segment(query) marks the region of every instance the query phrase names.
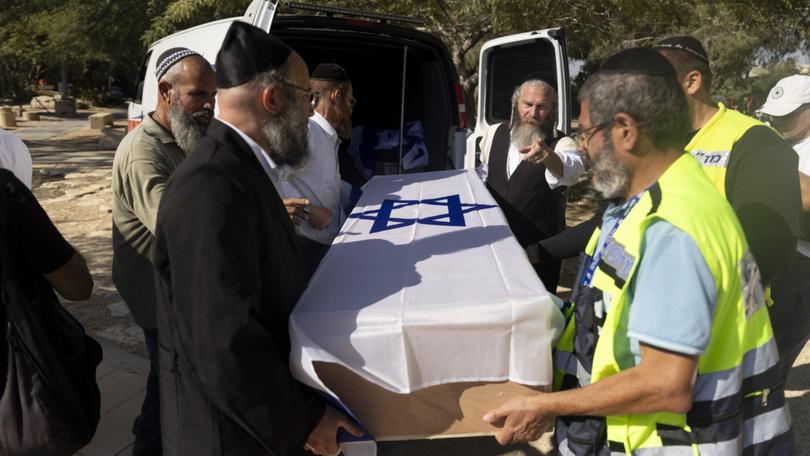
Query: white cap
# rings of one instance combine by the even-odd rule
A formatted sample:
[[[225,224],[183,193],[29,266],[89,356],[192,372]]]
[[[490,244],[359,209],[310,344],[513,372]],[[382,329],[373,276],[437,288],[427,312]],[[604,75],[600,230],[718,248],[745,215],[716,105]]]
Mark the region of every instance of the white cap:
[[[772,88],[765,103],[757,112],[777,117],[780,117],[788,115],[804,104],[810,103],[810,76],[804,75],[794,75],[782,79]]]

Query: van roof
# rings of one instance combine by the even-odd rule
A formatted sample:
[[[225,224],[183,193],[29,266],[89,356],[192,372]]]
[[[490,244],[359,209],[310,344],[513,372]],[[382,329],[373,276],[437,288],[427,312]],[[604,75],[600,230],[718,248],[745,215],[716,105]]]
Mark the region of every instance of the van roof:
[[[228,23],[232,22],[236,20],[240,20],[243,18],[240,16],[234,17],[212,21],[205,23],[189,28],[177,31],[158,40],[154,42],[150,45],[150,49],[160,46],[163,42],[170,39],[174,40],[178,37],[191,33],[201,29],[205,29],[211,27],[212,25]]]

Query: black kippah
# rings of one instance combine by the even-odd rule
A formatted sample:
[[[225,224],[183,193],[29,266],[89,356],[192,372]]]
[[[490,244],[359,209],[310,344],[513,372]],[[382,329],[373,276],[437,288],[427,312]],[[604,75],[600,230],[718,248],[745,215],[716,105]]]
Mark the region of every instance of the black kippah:
[[[672,49],[684,51],[689,53],[701,60],[707,63],[709,62],[707,52],[699,40],[689,36],[677,36],[665,39],[656,44],[653,48],[660,49]]]
[[[244,22],[237,20],[231,24],[216,58],[216,80],[218,88],[228,88],[238,86],[248,82],[260,73],[280,68],[287,61],[292,49],[278,39],[258,28]]]
[[[342,82],[349,81],[348,73],[339,65],[331,63],[320,63],[311,74],[311,79],[316,80],[322,80]]]
[[[174,47],[163,52],[158,58],[156,62],[155,75],[158,81],[159,81],[174,64],[189,56],[196,55],[201,55],[194,51],[184,47]]]
[[[639,74],[664,77],[676,79],[676,73],[672,65],[664,56],[652,49],[648,48],[631,48],[619,52],[607,58],[600,66],[599,73],[618,74]]]

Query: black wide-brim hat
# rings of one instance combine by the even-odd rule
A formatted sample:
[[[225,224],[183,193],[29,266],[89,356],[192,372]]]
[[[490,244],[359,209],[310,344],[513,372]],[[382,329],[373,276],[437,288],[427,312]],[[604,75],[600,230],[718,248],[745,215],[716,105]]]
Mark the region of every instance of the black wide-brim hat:
[[[277,38],[256,27],[236,19],[231,25],[216,58],[216,77],[217,87],[225,89],[242,85],[250,81],[259,74],[279,68],[286,62],[292,51],[290,47]]]

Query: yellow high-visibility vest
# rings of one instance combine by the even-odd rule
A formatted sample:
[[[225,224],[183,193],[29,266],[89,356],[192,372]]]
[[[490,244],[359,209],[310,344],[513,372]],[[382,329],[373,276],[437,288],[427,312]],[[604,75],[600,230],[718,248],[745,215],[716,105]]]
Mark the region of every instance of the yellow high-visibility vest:
[[[608,247],[614,252],[603,255],[593,275],[589,302],[577,302],[575,306],[594,306],[606,294],[611,303],[602,325],[590,334],[576,333],[576,318],[572,318],[557,346],[555,387],[571,386],[571,378],[576,377],[578,386],[585,386],[635,366],[627,331],[630,302],[628,290],[639,262],[641,243],[646,229],[654,220],[665,220],[691,237],[700,251],[715,281],[716,299],[710,343],[699,359],[692,408],[687,414],[665,412],[635,415],[607,416],[606,423],[607,443],[611,454],[666,455],[686,454],[735,455],[745,450],[771,450],[785,443],[790,422],[777,372],[778,355],[763,294],[758,270],[733,210],[717,192],[694,158],[684,153],[639,200],[612,236]],[[567,436],[556,436],[561,455],[584,454],[567,447],[566,439],[576,440],[575,429],[570,428]],[[596,250],[600,234],[597,228],[586,249],[589,260]],[[596,340],[595,347],[588,345],[587,340]]]

